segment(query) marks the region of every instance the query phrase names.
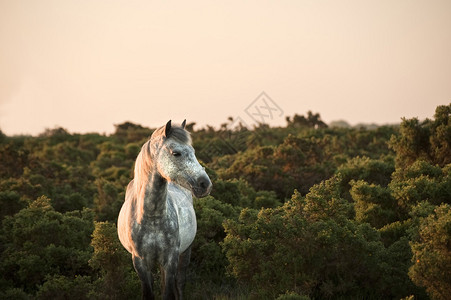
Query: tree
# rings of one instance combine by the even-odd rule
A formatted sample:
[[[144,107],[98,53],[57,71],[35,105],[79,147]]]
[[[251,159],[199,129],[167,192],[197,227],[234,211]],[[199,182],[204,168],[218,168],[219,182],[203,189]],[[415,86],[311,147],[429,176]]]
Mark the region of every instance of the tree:
[[[296,114],[291,118],[287,116],[286,119],[288,128],[289,127],[304,127],[321,128],[325,128],[328,126],[321,119],[319,113],[314,114],[310,111],[308,111],[307,116],[308,117],[305,117],[301,115]]]
[[[116,130],[115,131],[114,136],[118,138],[122,142],[128,143],[135,142],[139,142],[149,138],[153,130],[144,127],[140,125],[129,122],[125,122],[123,123],[114,125]]]
[[[198,230],[193,246],[186,291],[187,298],[258,298],[308,299],[386,298],[427,299],[426,288],[432,298],[442,299],[445,291],[449,290],[449,210],[451,203],[451,138],[450,105],[438,106],[432,120],[404,119],[400,126],[383,126],[370,130],[366,128],[337,128],[324,126],[318,114],[288,117],[286,128],[259,124],[251,129],[231,118],[218,129],[208,126],[193,133],[193,144],[213,183],[213,191],[209,197],[194,200]],[[61,128],[48,130],[40,136],[7,137],[0,132],[0,220],[0,299],[51,299],[60,297],[81,299],[138,298],[140,284],[127,253],[119,243],[114,223],[124,198],[125,188],[131,179],[134,161],[151,129],[128,122],[116,126],[116,133],[110,136],[95,134],[71,134]]]
[[[223,179],[242,178],[248,182],[257,190],[271,190],[276,192],[278,197],[283,199],[289,197],[292,192],[295,188],[299,189],[301,193],[305,194],[311,186],[329,177],[333,172],[333,166],[330,162],[330,154],[323,150],[327,141],[314,138],[302,138],[289,135],[285,138],[284,142],[276,147],[270,146],[257,147],[247,151],[237,157],[227,169],[217,172]]]
[[[421,123],[417,118],[409,119],[403,118],[400,128],[400,136],[392,136],[389,143],[390,147],[396,151],[396,164],[397,168],[401,169],[405,168],[413,163],[417,160],[424,160],[433,164],[437,164],[441,167],[451,163],[451,103],[447,106],[438,106],[434,116],[435,120],[427,119]]]
[[[376,228],[380,228],[390,223],[397,221],[397,214],[396,203],[394,199],[391,195],[389,189],[382,187],[378,185],[370,184],[364,181],[351,181],[351,188],[350,192],[353,200],[355,203],[356,220],[363,223],[367,223]]]
[[[0,192],[0,220],[1,220],[6,216],[10,215],[9,216],[13,215],[18,212],[27,205],[26,204],[26,203],[20,199],[20,195],[17,192],[13,191],[4,191]]]
[[[433,162],[440,166],[444,166],[451,163],[451,103],[447,106],[438,106],[434,116],[434,120],[431,125],[433,134],[430,138],[431,148],[431,155],[433,158]]]
[[[393,173],[393,179],[389,186],[391,193],[396,200],[398,204],[399,209],[404,211],[404,217],[415,206],[422,201],[427,201],[432,204],[439,205],[442,203],[451,203],[451,164],[442,168],[433,165],[423,160],[417,160],[407,167],[403,169],[397,168],[395,173]]]
[[[88,263],[93,269],[98,271],[98,278],[95,283],[95,294],[97,299],[135,299],[139,298],[140,290],[140,282],[132,266],[130,254],[125,250],[118,239],[116,227],[114,223],[104,222],[96,222],[91,244],[94,249],[94,253]]]
[[[197,221],[197,231],[195,240],[193,244],[191,259],[193,265],[191,269],[196,275],[195,279],[199,282],[213,281],[214,282],[220,282],[224,280],[227,261],[226,257],[222,252],[219,243],[224,239],[225,235],[224,229],[222,225],[225,220],[229,218],[235,218],[238,214],[239,209],[234,207],[228,203],[224,203],[210,196],[200,199],[196,199],[194,205]]]
[[[420,221],[419,239],[411,242],[413,254],[412,260],[413,264],[409,271],[409,275],[415,283],[426,288],[429,295],[434,299],[449,299],[451,284],[450,280],[451,276],[451,206],[447,204],[443,204],[435,209],[434,213],[425,218]]]
[[[97,193],[94,198],[95,209],[96,217],[96,221],[114,221],[116,220],[123,203],[125,196],[123,193],[118,193],[117,189],[114,183],[108,181],[103,178],[98,178],[95,182],[97,189]]]
[[[36,299],[40,299],[44,300],[51,299],[90,299],[94,298],[92,291],[93,287],[92,280],[90,276],[79,276],[71,277],[60,275],[56,275],[50,276],[50,275],[46,277],[46,280],[43,285],[39,286],[39,290],[36,294]]]
[[[263,209],[258,212],[248,209],[243,209],[238,222],[229,219],[225,224],[227,234],[223,246],[230,263],[230,270],[239,280],[249,283],[260,297],[275,297],[287,290],[319,298],[360,297],[379,295],[376,297],[390,296],[376,293],[381,284],[381,268],[377,263],[385,251],[376,231],[366,224],[357,224],[348,219],[352,209],[347,201],[340,198],[337,179],[314,186],[308,195],[304,198],[296,191],[293,198],[282,207],[271,209]]]
[[[23,288],[25,292],[32,294],[36,292],[40,286],[55,276],[62,276],[73,279],[77,276],[90,276],[90,269],[87,263],[91,255],[89,247],[91,233],[93,229],[93,214],[88,208],[81,211],[68,212],[63,214],[55,211],[51,205],[51,200],[44,196],[32,202],[28,207],[23,209],[13,216],[8,216],[3,220],[0,238],[2,245],[0,257],[0,289],[17,288]]]

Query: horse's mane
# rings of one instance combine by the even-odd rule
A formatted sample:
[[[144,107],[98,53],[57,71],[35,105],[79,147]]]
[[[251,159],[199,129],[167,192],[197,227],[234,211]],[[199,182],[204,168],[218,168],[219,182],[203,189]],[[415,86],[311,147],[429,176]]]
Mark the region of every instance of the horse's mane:
[[[135,162],[134,177],[134,191],[138,201],[143,201],[145,194],[145,188],[149,180],[149,174],[151,173],[154,166],[154,156],[165,141],[170,139],[182,143],[191,145],[191,138],[190,133],[181,127],[171,127],[168,136],[165,135],[165,125],[155,130],[148,141],[142,146],[140,153],[139,153]],[[142,214],[143,212],[138,210],[138,220],[141,220]]]

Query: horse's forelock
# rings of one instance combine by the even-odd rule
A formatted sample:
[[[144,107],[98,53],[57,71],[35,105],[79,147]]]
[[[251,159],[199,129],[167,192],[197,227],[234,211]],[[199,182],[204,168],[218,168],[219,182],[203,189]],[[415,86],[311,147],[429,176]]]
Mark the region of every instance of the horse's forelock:
[[[151,137],[151,141],[154,143],[159,141],[158,140],[164,141],[166,139],[164,138],[176,140],[181,143],[187,144],[191,145],[191,137],[189,132],[183,128],[181,127],[173,127],[170,129],[169,136],[165,138],[165,126],[163,126],[154,131],[154,132]]]
[[[174,127],[176,128],[172,128],[169,137],[169,139],[174,139],[182,143],[191,145],[191,138],[190,133],[181,127]]]

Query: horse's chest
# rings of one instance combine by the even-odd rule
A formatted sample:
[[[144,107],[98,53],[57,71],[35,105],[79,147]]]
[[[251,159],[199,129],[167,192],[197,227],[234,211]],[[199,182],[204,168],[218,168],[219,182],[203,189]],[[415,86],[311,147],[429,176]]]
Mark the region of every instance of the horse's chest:
[[[169,200],[172,204],[172,206],[175,210],[177,214],[178,223],[179,227],[178,229],[180,238],[180,251],[183,252],[191,245],[194,240],[196,233],[197,229],[197,225],[195,212],[193,207],[191,194],[185,190],[174,186],[170,186],[169,191]]]
[[[188,206],[184,207],[180,207],[178,210],[179,212],[178,216],[179,224],[180,244],[180,248],[183,253],[186,249],[190,246],[194,240],[196,233],[197,229],[197,225],[196,218],[193,206]]]
[[[133,238],[140,254],[152,252],[156,254],[158,252],[164,252],[170,249],[179,249],[180,239],[178,229],[177,218],[154,218],[146,220],[141,224],[136,224],[136,228],[134,231]]]

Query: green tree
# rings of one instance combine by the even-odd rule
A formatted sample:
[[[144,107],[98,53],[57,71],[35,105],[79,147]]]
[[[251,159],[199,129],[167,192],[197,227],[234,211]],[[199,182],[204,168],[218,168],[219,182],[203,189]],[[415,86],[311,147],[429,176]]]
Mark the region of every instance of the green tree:
[[[388,295],[378,293],[378,286],[385,293],[380,280],[382,269],[378,262],[385,252],[384,247],[377,232],[366,224],[357,224],[348,218],[352,213],[352,208],[346,200],[340,198],[337,179],[314,186],[308,195],[304,198],[296,192],[290,201],[283,206],[275,209],[264,209],[258,212],[248,209],[242,211],[238,222],[229,219],[225,224],[227,235],[223,244],[224,249],[230,262],[230,271],[240,280],[249,283],[258,295],[265,297],[274,297],[288,290],[301,294],[322,298],[357,297],[373,296],[380,297]]]
[[[0,192],[0,220],[2,220],[5,216],[9,216],[13,215],[19,211],[26,206],[26,202],[21,200],[20,195],[20,194],[14,191],[4,191]]]
[[[93,287],[92,280],[90,276],[81,276],[69,277],[61,275],[48,275],[43,285],[39,287],[39,289],[36,295],[36,299],[44,299],[42,300],[51,299],[91,299],[96,298],[92,291]]]
[[[433,133],[430,138],[431,148],[431,155],[433,158],[433,162],[440,166],[444,166],[451,163],[451,103],[447,106],[438,106],[435,111],[434,120],[431,125],[431,129]]]
[[[288,136],[281,145],[276,147],[270,146],[259,147],[249,150],[238,156],[227,169],[218,172],[221,177],[226,179],[239,178],[243,178],[248,182],[257,190],[271,190],[276,192],[279,198],[289,197],[295,187],[300,189],[301,193],[307,193],[309,188],[314,184],[318,183],[329,176],[333,173],[333,168],[330,163],[330,157],[323,150],[323,140],[298,138],[293,136]]]
[[[434,213],[420,220],[419,239],[411,243],[413,254],[412,260],[413,264],[409,271],[409,275],[415,283],[426,288],[429,295],[434,299],[449,299],[449,293],[451,289],[451,283],[449,279],[451,278],[451,206],[447,204],[443,204],[435,209]]]
[[[394,198],[392,197],[389,189],[373,184],[369,184],[364,181],[351,181],[351,188],[350,193],[355,204],[354,206],[356,214],[356,220],[363,223],[367,223],[376,228],[380,228],[388,224],[398,220],[396,202]]]
[[[17,178],[22,174],[23,168],[29,164],[29,151],[24,146],[24,139],[14,138],[16,139],[10,139],[6,138],[0,142],[0,160],[2,163],[2,168],[0,168],[0,178]]]
[[[351,199],[349,193],[345,193],[351,189],[350,181],[354,180],[356,181],[363,180],[370,184],[376,184],[385,187],[391,182],[391,174],[395,171],[394,160],[390,157],[386,157],[382,159],[374,159],[364,156],[358,156],[348,160],[337,168],[336,174],[339,174],[342,180],[342,187],[344,192],[343,196],[347,199]]]
[[[397,168],[393,175],[393,179],[389,186],[391,193],[396,200],[400,209],[404,210],[404,214],[407,215],[409,211],[421,201],[427,201],[432,204],[439,205],[442,203],[451,203],[451,164],[441,168],[433,165],[423,160],[417,160],[406,168],[402,169]]]
[[[68,278],[74,278],[78,276],[89,276],[90,269],[87,263],[91,255],[91,251],[89,247],[91,233],[93,229],[93,213],[88,209],[81,211],[68,212],[63,214],[55,211],[51,205],[51,200],[43,196],[32,202],[27,208],[23,209],[13,216],[8,216],[3,220],[0,238],[2,245],[0,269],[0,289],[17,288],[23,288],[26,293],[33,294],[37,291],[38,287],[54,276],[64,276]]]
[[[308,117],[305,117],[301,115],[296,114],[291,118],[287,116],[286,119],[288,128],[289,127],[304,127],[321,128],[325,128],[328,126],[321,119],[320,115],[318,113],[314,114],[310,111],[308,111],[307,116]]]
[[[96,221],[113,221],[117,220],[118,215],[124,201],[125,197],[124,193],[119,193],[117,188],[114,182],[110,182],[103,178],[98,178],[95,182],[97,189],[97,193],[94,198],[95,209],[94,210],[96,214]],[[121,189],[124,190],[124,188]]]
[[[451,104],[444,106],[438,106],[435,113],[434,120],[427,119],[421,123],[417,118],[409,119],[403,119],[400,128],[400,135],[394,136],[390,139],[390,147],[396,151],[396,162],[397,168],[401,169],[405,168],[418,160],[424,160],[433,164],[437,164],[442,167],[451,163]]]
[[[119,240],[117,234],[117,229],[114,223],[104,222],[96,222],[91,244],[94,250],[92,257],[89,261],[89,264],[93,269],[98,271],[99,276],[95,283],[95,294],[97,299],[135,299],[139,298],[140,292],[140,282],[132,266],[131,259],[131,255],[124,249]]]
[[[224,239],[225,235],[224,229],[222,225],[225,220],[229,218],[235,218],[238,214],[239,210],[231,205],[220,201],[210,196],[195,200],[194,204],[197,220],[197,232],[195,240],[193,244],[191,260],[193,265],[191,271],[196,274],[195,280],[199,282],[220,282],[224,280],[226,271],[227,260],[221,249],[219,243]]]
[[[146,128],[140,125],[129,122],[123,122],[125,123],[115,125],[115,131],[114,136],[122,142],[128,143],[135,142],[140,142],[142,143],[145,139],[149,138],[153,131],[152,129]]]
[[[427,298],[425,287],[433,298],[440,298],[449,287],[442,279],[448,278],[449,236],[447,232],[451,197],[450,105],[438,106],[432,120],[404,119],[400,127],[386,126],[374,128],[327,128],[316,113],[287,118],[287,126],[274,128],[262,123],[250,129],[231,118],[218,129],[209,126],[194,131],[194,123],[189,124],[198,158],[204,161],[214,187],[210,197],[194,200],[199,230],[194,243],[186,296],[193,299],[266,297],[297,298],[307,295],[315,299],[334,298]],[[61,128],[50,129],[39,136],[8,137],[0,132],[0,220],[0,299],[76,298],[80,299],[137,298],[140,286],[129,256],[118,242],[114,222],[124,199],[125,188],[133,176],[133,162],[152,129],[128,122],[116,126],[116,132],[110,136],[95,134],[72,134]],[[93,218],[99,222],[94,233]],[[226,276],[226,269],[236,277]]]

